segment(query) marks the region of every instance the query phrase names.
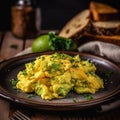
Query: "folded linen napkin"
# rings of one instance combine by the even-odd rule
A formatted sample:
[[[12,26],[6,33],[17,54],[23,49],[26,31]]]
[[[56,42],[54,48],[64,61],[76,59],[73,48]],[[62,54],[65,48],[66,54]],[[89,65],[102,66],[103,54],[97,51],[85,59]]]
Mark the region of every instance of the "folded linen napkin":
[[[100,42],[101,41],[96,41],[94,42],[89,42],[84,44],[79,47],[78,46],[78,51],[81,52],[86,52],[94,54],[99,55],[115,62],[120,63],[120,46],[115,45],[110,43]]]

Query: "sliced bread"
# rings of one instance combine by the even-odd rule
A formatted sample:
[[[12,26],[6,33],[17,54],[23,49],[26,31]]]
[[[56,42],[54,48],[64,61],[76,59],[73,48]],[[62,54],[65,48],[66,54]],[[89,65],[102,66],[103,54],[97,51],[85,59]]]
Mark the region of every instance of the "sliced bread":
[[[92,22],[92,31],[90,31],[94,34],[99,35],[105,35],[109,36],[116,35],[120,35],[120,21],[104,21],[100,22],[102,21],[98,21],[96,22]]]
[[[117,9],[110,6],[106,4],[93,1],[91,1],[89,7],[91,8],[89,8],[91,12],[92,18],[94,21],[105,21],[118,19],[118,15],[119,11]]]
[[[79,45],[83,44],[87,42],[94,41],[100,41],[110,43],[112,43],[120,46],[120,35],[107,36],[103,35],[102,36],[100,35],[94,35],[89,33],[85,33],[83,37],[80,39],[79,40]]]
[[[68,20],[68,24],[67,22],[66,24],[59,33],[59,36],[66,37],[64,38],[69,38],[78,37],[79,34],[79,36],[85,31],[87,31],[90,20],[90,11],[87,9],[83,10],[83,11],[79,13],[69,21]]]

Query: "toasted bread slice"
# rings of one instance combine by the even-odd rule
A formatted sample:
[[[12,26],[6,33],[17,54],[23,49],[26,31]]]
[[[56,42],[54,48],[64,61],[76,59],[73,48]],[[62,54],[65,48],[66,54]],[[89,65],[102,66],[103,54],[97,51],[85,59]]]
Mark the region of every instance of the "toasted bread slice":
[[[90,5],[89,7],[91,8],[89,8],[91,12],[92,17],[94,21],[105,21],[118,19],[118,13],[119,13],[117,9],[110,6],[109,5],[97,2],[92,1],[91,0]]]
[[[110,43],[112,43],[120,46],[120,35],[107,36],[103,35],[102,36],[100,35],[95,35],[88,33],[84,33],[84,36],[80,39],[79,40],[79,45],[83,44],[90,41],[100,41]]]
[[[120,35],[120,21],[104,21],[100,22],[102,21],[98,21],[96,22],[92,22],[92,28],[93,26],[92,31],[92,32],[97,35],[104,35],[111,36],[116,35]]]
[[[60,36],[67,38],[72,38],[73,36],[77,36],[79,33],[79,35],[83,33],[83,31],[85,31],[86,30],[88,25],[89,25],[90,19],[90,11],[87,9],[83,10],[83,11],[79,13],[69,21],[68,20],[68,24],[67,22],[66,24],[59,33],[59,37]]]

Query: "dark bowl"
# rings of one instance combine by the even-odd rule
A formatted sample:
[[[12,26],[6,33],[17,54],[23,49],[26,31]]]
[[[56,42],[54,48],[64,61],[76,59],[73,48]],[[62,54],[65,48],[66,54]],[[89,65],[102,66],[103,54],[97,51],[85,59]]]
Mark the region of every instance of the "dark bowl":
[[[35,96],[30,98],[26,97],[28,96],[28,94],[21,92],[19,92],[13,89],[11,84],[10,81],[12,79],[16,79],[16,76],[19,71],[24,69],[25,67],[25,63],[35,60],[36,57],[45,54],[51,54],[55,52],[53,52],[33,53],[16,57],[13,58],[2,62],[0,64],[0,96],[15,103],[19,103],[21,105],[25,105],[36,109],[51,110],[70,110],[85,109],[92,108],[111,100],[115,98],[114,97],[120,93],[120,68],[116,66],[116,65],[109,61],[100,57],[88,54],[81,53],[77,52],[63,51],[59,51],[59,53],[65,53],[70,55],[74,55],[79,54],[81,59],[84,60],[89,60],[94,63],[97,69],[96,74],[97,74],[104,80],[104,84],[105,88],[97,92],[96,94],[92,95],[93,99],[89,100],[87,100],[81,93],[80,95],[73,92],[71,92],[64,98],[60,99],[46,100],[42,100],[40,96]],[[106,73],[112,73],[110,76],[106,75]]]

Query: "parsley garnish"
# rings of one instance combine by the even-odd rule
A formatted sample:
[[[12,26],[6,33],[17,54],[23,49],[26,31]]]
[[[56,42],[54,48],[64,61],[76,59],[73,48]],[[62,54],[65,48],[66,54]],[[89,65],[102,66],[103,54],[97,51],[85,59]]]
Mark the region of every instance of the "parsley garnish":
[[[50,67],[50,73],[59,69],[60,67],[60,63],[54,62],[56,63],[53,63]]]
[[[77,100],[76,98],[75,98],[73,98],[73,102],[75,102],[76,104]]]
[[[32,93],[34,94],[29,94],[28,93],[27,98],[30,98],[36,96],[36,94]]]
[[[94,99],[92,98],[94,97],[88,94],[83,94],[84,97],[88,100]]]
[[[55,32],[51,32],[53,31],[49,32],[49,34],[48,34],[50,38],[49,40],[50,44],[50,49],[53,50],[73,50],[77,51],[77,45],[76,44],[72,39],[66,38],[61,37],[55,34]]]
[[[9,46],[12,48],[15,49],[19,48],[18,47],[18,45],[14,44],[13,44]]]
[[[16,90],[17,90],[16,83],[17,85],[18,80],[14,79],[11,79],[10,82],[12,84],[12,88]]]
[[[106,72],[105,75],[107,77],[109,77],[114,73],[110,71],[108,72]]]
[[[23,75],[27,75],[27,74],[26,70],[23,70],[22,73]]]

